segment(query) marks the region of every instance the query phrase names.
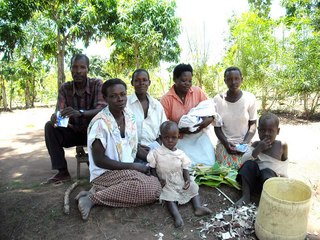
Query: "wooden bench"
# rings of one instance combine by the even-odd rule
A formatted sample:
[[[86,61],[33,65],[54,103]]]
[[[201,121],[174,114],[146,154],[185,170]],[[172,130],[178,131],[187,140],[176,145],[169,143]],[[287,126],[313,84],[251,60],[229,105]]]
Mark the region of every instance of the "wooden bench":
[[[82,163],[86,163],[89,167],[88,154],[85,152],[84,147],[85,146],[77,146],[76,149],[76,154],[75,156],[77,160],[77,179],[80,179],[80,164]]]

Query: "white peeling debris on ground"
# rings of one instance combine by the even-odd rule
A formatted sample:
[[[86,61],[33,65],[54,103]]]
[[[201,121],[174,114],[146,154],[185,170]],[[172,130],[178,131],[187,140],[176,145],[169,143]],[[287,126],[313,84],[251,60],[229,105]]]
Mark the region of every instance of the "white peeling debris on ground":
[[[254,232],[254,225],[257,208],[255,204],[250,204],[245,206],[239,207],[231,207],[223,211],[218,213],[212,218],[208,221],[201,220],[200,223],[202,226],[196,229],[200,230],[200,237],[203,239],[212,239],[213,235],[216,239],[220,239],[224,240],[229,239],[244,239],[248,240],[252,239],[256,239]]]
[[[158,237],[158,240],[163,240],[164,234],[160,232],[157,234],[155,234],[155,237]]]

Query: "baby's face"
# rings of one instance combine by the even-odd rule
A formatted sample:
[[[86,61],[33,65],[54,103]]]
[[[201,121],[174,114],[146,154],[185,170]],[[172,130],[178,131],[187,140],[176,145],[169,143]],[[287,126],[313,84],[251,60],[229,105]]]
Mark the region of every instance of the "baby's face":
[[[178,129],[173,128],[175,129],[169,128],[171,129],[169,129],[161,135],[161,139],[164,146],[171,150],[174,150],[176,145],[178,141],[179,136],[179,132]]]
[[[278,127],[272,119],[268,119],[260,123],[260,124],[258,128],[259,139],[262,140],[268,138],[272,143],[275,141],[276,137],[278,134],[280,129]]]

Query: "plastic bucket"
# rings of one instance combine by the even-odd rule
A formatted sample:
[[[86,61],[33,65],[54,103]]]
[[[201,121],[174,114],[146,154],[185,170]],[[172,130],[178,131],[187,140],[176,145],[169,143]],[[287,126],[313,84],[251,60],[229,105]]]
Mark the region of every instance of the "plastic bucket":
[[[268,179],[264,184],[257,213],[255,224],[255,232],[257,237],[261,240],[267,240],[271,239],[278,240],[305,239],[307,230],[308,216],[310,207],[311,191],[310,187],[301,181],[284,178],[277,177]]]

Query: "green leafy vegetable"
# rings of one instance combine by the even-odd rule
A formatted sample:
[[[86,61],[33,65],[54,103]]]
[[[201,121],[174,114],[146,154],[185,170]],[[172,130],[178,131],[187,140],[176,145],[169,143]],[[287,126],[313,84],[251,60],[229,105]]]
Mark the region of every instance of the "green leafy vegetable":
[[[195,182],[199,185],[205,185],[211,187],[217,187],[221,185],[219,184],[226,184],[239,190],[242,189],[236,180],[237,172],[235,169],[220,165],[216,162],[212,167],[208,166],[197,165],[193,167],[193,174],[195,178]]]

